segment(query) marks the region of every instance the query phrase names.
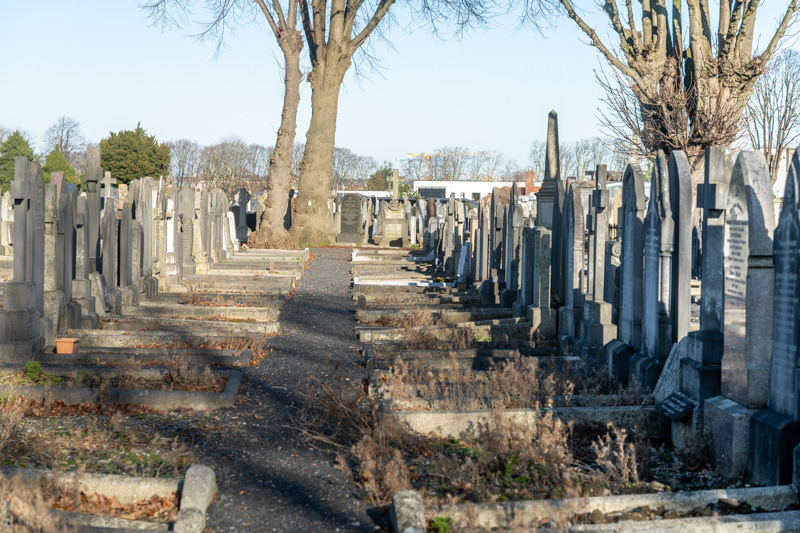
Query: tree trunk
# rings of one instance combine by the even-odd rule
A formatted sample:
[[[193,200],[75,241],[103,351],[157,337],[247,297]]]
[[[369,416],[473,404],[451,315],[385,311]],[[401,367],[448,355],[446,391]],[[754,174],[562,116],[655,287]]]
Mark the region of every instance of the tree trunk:
[[[328,211],[327,202],[332,176],[332,160],[335,143],[335,135],[339,93],[344,76],[350,65],[350,56],[332,43],[325,46],[324,60],[319,61],[309,76],[312,88],[312,115],[306,138],[306,145],[300,170],[299,189],[295,205],[294,222],[291,231],[293,241],[299,245],[320,245],[326,241],[328,236]]]
[[[267,188],[267,199],[262,221],[269,233],[264,240],[267,247],[286,246],[289,242],[289,230],[284,224],[288,206],[291,177],[291,163],[296,133],[297,113],[300,100],[300,86],[302,75],[299,65],[303,40],[299,32],[287,32],[286,39],[279,39],[285,60],[285,74],[284,99],[280,126],[278,131],[274,150],[270,158],[269,182]]]

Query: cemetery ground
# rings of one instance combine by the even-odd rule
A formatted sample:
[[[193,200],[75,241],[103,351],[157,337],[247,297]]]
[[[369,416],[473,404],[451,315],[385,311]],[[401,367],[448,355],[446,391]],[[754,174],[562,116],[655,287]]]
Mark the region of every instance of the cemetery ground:
[[[678,451],[668,446],[668,421],[653,408],[652,396],[635,385],[620,387],[605,372],[588,370],[555,339],[539,338],[524,319],[513,318],[508,309],[481,304],[473,294],[458,288],[434,289],[394,285],[390,282],[431,281],[429,270],[405,261],[406,252],[382,253],[333,248],[313,250],[306,268],[290,268],[295,283],[281,285],[280,267],[273,262],[268,274],[253,274],[247,265],[264,263],[259,251],[241,253],[219,267],[215,276],[193,277],[124,312],[97,332],[74,331],[82,346],[76,355],[43,354],[39,361],[8,370],[0,411],[0,443],[4,466],[52,470],[56,476],[41,483],[48,498],[67,511],[102,512],[129,519],[124,528],[146,521],[174,525],[182,501],[168,488],[133,503],[67,488],[72,472],[79,478],[105,473],[177,483],[195,464],[212,467],[218,492],[207,511],[206,531],[390,531],[389,506],[397,492],[412,488],[423,496],[429,531],[467,531],[542,527],[563,528],[631,520],[657,520],[690,529],[682,520],[725,521],[722,517],[796,508],[796,494],[759,493],[736,480],[722,484],[709,467],[707,442],[699,441]],[[118,403],[112,391],[146,386],[145,373],[163,389],[219,394],[235,371],[242,375],[235,406],[209,402],[206,410]],[[59,402],[52,392],[66,383],[98,391],[93,398]],[[280,334],[269,329],[280,309]],[[664,494],[692,495],[675,502]],[[21,490],[7,481],[0,491]],[[28,515],[34,522],[50,515]],[[55,362],[70,363],[68,372]],[[353,256],[373,261],[350,262]],[[31,387],[41,392],[23,396]]]

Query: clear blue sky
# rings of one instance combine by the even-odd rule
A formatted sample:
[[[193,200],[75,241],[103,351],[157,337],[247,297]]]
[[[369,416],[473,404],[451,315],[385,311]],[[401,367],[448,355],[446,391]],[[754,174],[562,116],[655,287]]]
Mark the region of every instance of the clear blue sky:
[[[86,139],[95,144],[110,132],[134,128],[138,122],[161,142],[189,137],[204,146],[234,135],[256,144],[273,145],[279,121],[282,94],[279,50],[266,25],[245,27],[232,36],[218,60],[213,58],[214,46],[195,42],[188,34],[193,31],[153,28],[133,0],[84,0],[76,2],[42,0],[34,2],[5,2],[0,19],[0,48],[3,52],[4,77],[0,89],[0,125],[23,130],[33,138],[42,152],[41,135],[62,114],[79,120]],[[516,21],[508,16],[490,30],[475,31],[461,40],[436,41],[420,31],[410,34],[398,28],[390,34],[395,49],[377,45],[383,72],[360,80],[349,74],[341,95],[336,144],[358,154],[395,162],[410,153],[431,152],[443,146],[462,146],[474,150],[497,150],[524,167],[531,142],[545,137],[547,112],[558,110],[562,142],[599,135],[597,116],[601,93],[592,73],[602,63],[572,21],[564,19],[544,38],[529,29],[516,31]],[[310,87],[304,83],[298,128],[298,140],[303,142],[310,115]],[[772,27],[786,0],[767,0],[759,15],[765,29]],[[589,17],[606,36],[608,23],[601,16]]]

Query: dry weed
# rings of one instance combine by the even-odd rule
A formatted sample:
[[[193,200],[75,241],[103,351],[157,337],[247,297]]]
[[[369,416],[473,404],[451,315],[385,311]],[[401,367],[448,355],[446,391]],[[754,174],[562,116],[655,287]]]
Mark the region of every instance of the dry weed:
[[[352,474],[365,490],[370,500],[379,505],[386,505],[396,491],[409,488],[411,476],[403,456],[422,452],[424,439],[420,436],[411,434],[394,418],[383,413],[376,402],[366,400],[362,383],[356,384],[342,377],[335,368],[327,380],[315,378],[304,383],[308,386],[301,394],[304,401],[302,408],[293,416],[291,427],[299,432],[309,442],[318,447],[337,452],[337,469]]]
[[[3,531],[9,533],[45,533],[75,531],[61,520],[51,515],[49,503],[42,491],[30,491],[19,478],[10,479],[6,478],[0,478],[0,522],[3,526]]]
[[[441,409],[453,410],[534,408],[539,405],[553,406],[568,405],[575,387],[567,375],[557,371],[539,368],[528,359],[519,355],[515,357],[491,366],[489,371],[475,371],[465,366],[450,351],[448,363],[436,372],[417,365],[411,367],[400,358],[394,362],[385,379],[384,389],[392,399],[409,399],[415,395],[419,398],[436,401]],[[410,395],[411,384],[413,388]]]
[[[4,451],[5,446],[17,431],[19,423],[22,419],[25,413],[26,407],[26,403],[12,391],[5,398],[0,407],[0,454]]]
[[[403,454],[399,449],[384,445],[370,435],[366,435],[352,447],[352,452],[358,462],[359,481],[366,492],[369,500],[378,505],[385,505],[390,502],[393,495],[397,492],[411,488],[410,473],[405,461]]]
[[[640,482],[637,460],[637,451],[634,443],[629,441],[626,429],[617,428],[611,423],[607,423],[608,432],[593,442],[591,447],[596,456],[595,462],[598,468],[604,483],[608,485],[621,484],[634,484]]]

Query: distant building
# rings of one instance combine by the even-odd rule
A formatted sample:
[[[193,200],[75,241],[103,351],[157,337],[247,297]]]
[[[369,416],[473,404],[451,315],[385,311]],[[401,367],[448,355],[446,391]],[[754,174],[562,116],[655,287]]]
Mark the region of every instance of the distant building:
[[[511,187],[514,182],[510,181],[460,181],[452,180],[440,181],[416,180],[413,187],[419,197],[428,198],[449,198],[452,193],[456,198],[460,198],[477,201],[483,197],[491,193],[493,188]],[[526,184],[523,180],[516,183],[522,195],[526,194]]]

